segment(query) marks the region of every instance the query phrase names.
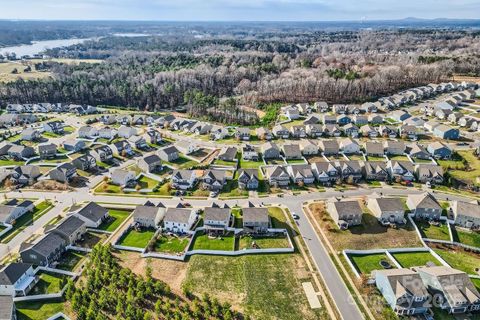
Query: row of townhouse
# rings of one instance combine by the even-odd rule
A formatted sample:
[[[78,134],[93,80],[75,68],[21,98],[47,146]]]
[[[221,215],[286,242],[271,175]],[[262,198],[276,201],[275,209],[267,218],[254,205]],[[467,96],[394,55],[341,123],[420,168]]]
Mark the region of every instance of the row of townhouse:
[[[93,114],[98,112],[97,108],[93,106],[89,105],[66,104],[62,103],[38,103],[34,104],[9,104],[5,107],[8,113],[45,113],[58,112],[56,113],[71,112],[80,115]]]

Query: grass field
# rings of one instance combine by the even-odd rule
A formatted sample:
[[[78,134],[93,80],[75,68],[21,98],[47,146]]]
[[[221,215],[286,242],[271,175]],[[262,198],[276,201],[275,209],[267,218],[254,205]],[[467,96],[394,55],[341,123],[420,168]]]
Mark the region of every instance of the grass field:
[[[453,237],[454,237],[454,241],[457,241],[463,244],[480,248],[480,233],[459,228],[454,228]]]
[[[33,63],[29,62],[15,62],[10,62],[0,63],[0,82],[11,82],[16,80],[22,78],[26,80],[39,79],[43,79],[47,78],[51,76],[51,72],[44,72],[36,71]],[[24,71],[30,64],[32,71],[28,72]],[[18,73],[12,73],[16,69]]]
[[[235,238],[232,234],[227,234],[223,236],[215,238],[211,238],[206,234],[201,233],[197,233],[193,241],[193,250],[217,250],[230,251],[234,250]]]
[[[467,252],[460,249],[449,249],[437,247],[433,250],[438,254],[452,267],[463,271],[469,274],[473,275],[477,275],[475,268],[480,267],[480,255],[478,254]]]
[[[366,249],[391,248],[410,247],[421,247],[422,244],[415,231],[414,226],[408,222],[406,225],[400,226],[396,229],[385,227],[379,224],[377,218],[365,211],[362,218],[362,225],[352,227],[347,230],[340,230],[328,213],[324,208],[324,204],[321,202],[310,205],[310,209],[314,217],[318,222],[335,249],[340,251],[346,249],[355,249],[359,250]]]
[[[299,254],[255,255],[236,257],[204,256],[196,255],[190,259],[185,280],[182,285],[198,295],[206,293],[223,301],[227,301],[253,319],[279,319],[300,320],[327,319],[326,315],[322,314],[324,308],[314,311],[309,308],[301,283],[305,281],[311,281],[305,263]]]
[[[377,270],[383,270],[383,268],[380,264],[380,261],[385,261],[389,262],[393,269],[395,267],[393,263],[385,254],[370,254],[368,255],[349,255],[350,259],[355,266],[359,272],[367,275],[371,274],[372,271]]]
[[[36,275],[39,276],[39,280],[31,290],[28,295],[34,295],[47,294],[56,293],[60,292],[62,288],[66,285],[67,276],[57,273],[53,273],[41,272]]]
[[[47,319],[57,313],[65,311],[65,305],[63,300],[58,300],[54,301],[50,300],[48,301],[30,301],[16,302],[17,318],[19,320],[30,320]]]
[[[418,266],[425,266],[428,262],[432,262],[436,265],[441,265],[439,261],[431,254],[428,252],[406,252],[404,253],[392,253],[392,256],[399,262],[402,267],[407,268]]]
[[[157,252],[172,253],[182,253],[185,251],[190,239],[191,238],[184,237],[164,236],[160,236],[156,241],[154,250]]]
[[[256,168],[261,167],[259,166],[264,165],[263,161],[246,161],[242,159],[240,159],[239,162],[239,168],[245,168],[243,169],[254,168],[252,169]]]
[[[109,216],[110,218],[104,222],[99,226],[99,229],[112,232],[116,230],[126,218],[130,215],[131,211],[129,210],[113,209],[109,209]]]
[[[417,221],[415,221],[415,222],[419,229],[421,233],[423,238],[428,238],[433,239],[450,241],[450,237],[448,229],[448,225],[445,223],[441,223],[440,226],[430,225],[427,221],[421,220]]]
[[[136,231],[136,230],[132,228],[120,239],[119,244],[119,245],[132,247],[139,248],[145,248],[154,235],[155,231],[151,229],[143,229],[139,231]]]
[[[256,249],[279,248],[288,248],[289,244],[288,240],[285,236],[281,235],[282,236],[268,237],[261,237],[243,236],[239,239],[238,243],[238,250],[249,249]],[[255,243],[255,247],[252,245]]]
[[[18,165],[22,165],[26,163],[23,161],[7,160],[0,160],[0,166],[7,166]]]
[[[76,251],[68,250],[67,252],[63,254],[56,267],[57,268],[63,270],[69,271],[73,271],[81,262],[86,256],[86,253],[78,251]]]
[[[476,177],[480,176],[480,160],[474,155],[472,151],[458,151],[458,153],[467,163],[470,170],[466,171],[460,170],[448,170],[451,177],[464,181],[467,181],[472,183],[476,183]]]
[[[174,167],[180,169],[185,169],[198,165],[198,162],[189,159],[184,156],[185,155],[180,154],[178,159],[172,162],[166,162],[166,164],[169,164]]]

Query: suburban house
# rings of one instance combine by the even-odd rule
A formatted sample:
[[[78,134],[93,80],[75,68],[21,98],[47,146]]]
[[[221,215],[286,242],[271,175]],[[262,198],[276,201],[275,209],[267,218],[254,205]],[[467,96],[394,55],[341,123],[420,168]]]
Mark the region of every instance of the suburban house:
[[[13,169],[10,175],[10,179],[14,184],[27,185],[31,185],[35,183],[37,178],[41,175],[41,173],[39,167],[35,165],[21,165],[23,166],[18,166]]]
[[[382,124],[384,121],[384,119],[382,115],[374,114],[370,114],[368,118],[369,123],[374,124]]]
[[[339,151],[339,145],[337,141],[335,140],[322,140],[320,141],[319,142],[319,147],[322,153],[327,156],[331,155],[336,156],[334,155],[338,155]]]
[[[454,218],[455,224],[465,228],[473,229],[476,228],[480,228],[480,207],[478,203],[474,203],[459,201],[453,201],[451,207],[451,211]]]
[[[12,222],[16,220],[28,212],[33,212],[34,208],[33,202],[29,200],[25,200],[20,202],[14,199],[4,204],[0,204],[0,223],[7,224],[12,224]]]
[[[306,127],[306,132],[309,137],[314,138],[318,138],[322,136],[323,134],[323,126],[320,124],[307,124]]]
[[[117,130],[113,128],[107,127],[103,127],[105,128],[101,128],[98,132],[98,136],[101,138],[103,138],[109,140],[115,138],[117,135]]]
[[[357,141],[354,140],[350,138],[344,138],[340,140],[339,148],[344,152],[342,153],[349,154],[355,154],[360,152],[360,147]]]
[[[446,125],[442,124],[437,126],[433,129],[433,134],[437,137],[444,139],[447,139],[454,140],[458,139],[460,135],[460,131],[457,129],[448,126]]]
[[[443,169],[441,166],[430,164],[419,164],[421,165],[416,165],[415,170],[416,170],[417,180],[422,183],[426,183],[426,182],[438,184],[442,184],[444,180],[443,173]]]
[[[220,151],[218,155],[218,159],[229,162],[234,162],[236,159],[237,152],[237,148],[235,147],[223,147]]]
[[[406,153],[410,155],[411,158],[426,160],[430,159],[430,154],[426,149],[425,147],[416,143],[412,143],[406,146]]]
[[[402,141],[394,141],[388,140],[390,141],[385,141],[384,146],[385,153],[388,155],[403,155],[405,152],[405,143]]]
[[[210,133],[210,139],[213,140],[219,140],[223,139],[229,135],[229,133],[227,129],[223,127],[213,127]]]
[[[72,163],[78,170],[87,171],[94,169],[98,168],[97,167],[96,159],[91,155],[88,153],[83,155],[82,155],[73,160]]]
[[[444,266],[437,266],[433,267],[426,267],[418,268],[417,271],[426,287],[431,293],[436,295],[441,309],[445,310],[450,314],[464,313],[470,311],[476,311],[480,310],[480,294],[468,276],[465,272]]]
[[[375,142],[367,141],[365,145],[366,154],[367,156],[382,157],[384,156],[384,148],[383,144],[379,142]]]
[[[250,130],[249,128],[241,127],[237,127],[235,133],[235,138],[238,140],[245,141],[249,141],[250,139]]]
[[[387,167],[392,178],[393,179],[399,179],[403,181],[413,181],[415,178],[415,170],[413,164],[409,161],[394,160],[390,160],[387,164]]]
[[[434,158],[439,159],[450,159],[452,155],[452,151],[449,147],[442,143],[438,141],[436,141],[431,143],[427,145],[427,150]]]
[[[122,187],[129,186],[133,185],[134,182],[136,186],[136,180],[135,182],[136,176],[134,171],[132,171],[121,169],[115,169],[111,174],[111,178],[112,184],[122,186]]]
[[[185,190],[193,188],[197,179],[196,174],[194,170],[174,170],[171,177],[172,188],[177,189]]]
[[[304,138],[307,136],[306,129],[304,125],[294,125],[296,126],[291,126],[290,129],[291,137],[298,139],[300,138]]]
[[[318,144],[312,141],[307,139],[304,139],[299,142],[299,146],[302,154],[305,156],[318,154],[320,149],[319,148]]]
[[[386,165],[386,163],[381,161],[366,161],[364,164],[364,175],[366,180],[370,180],[385,181],[389,176],[388,171]]]
[[[278,147],[275,143],[269,142],[265,142],[267,143],[262,144],[261,149],[263,156],[264,159],[276,159],[280,158],[280,151]]]
[[[204,226],[205,230],[209,233],[221,233],[225,232],[228,227],[229,227],[232,220],[231,210],[228,208],[206,207],[204,211]]]
[[[359,131],[363,137],[375,138],[378,137],[379,133],[376,128],[373,127],[367,124],[360,127]]]
[[[317,115],[310,115],[303,123],[305,126],[311,124],[317,124],[321,123],[321,120],[319,116]]]
[[[25,242],[21,244],[20,249],[20,257],[23,263],[26,263],[41,266],[48,266],[54,262],[58,260],[65,251],[65,249],[68,244],[65,239],[56,233],[48,233],[39,240],[39,241],[34,244]]]
[[[272,166],[268,167],[265,168],[266,176],[271,186],[276,186],[281,187],[288,186],[290,182],[290,176],[287,171],[285,167],[277,165],[276,166]]]
[[[64,123],[61,121],[49,121],[51,122],[44,123],[43,126],[44,131],[60,135],[64,133]]]
[[[0,269],[0,297],[7,296],[13,297],[22,296],[26,296],[29,292],[35,285],[37,281],[32,264],[13,262]],[[5,318],[0,316],[0,320],[1,319],[12,319],[9,317]],[[3,307],[0,303],[0,310]],[[4,310],[0,311],[0,315],[1,315],[3,311]]]
[[[194,210],[185,208],[167,208],[163,221],[164,229],[170,232],[179,233],[188,233],[192,228],[197,219],[197,215]]]
[[[332,201],[327,201],[327,210],[332,218],[339,227],[343,229],[346,229],[351,226],[360,225],[362,222],[362,217],[363,213],[358,201],[357,200],[339,201],[336,200]]]
[[[96,161],[100,162],[107,163],[113,160],[113,150],[109,147],[111,146],[104,145],[100,145],[95,147],[90,151],[90,155],[94,157]]]
[[[104,124],[107,125],[111,125],[116,123],[117,121],[116,116],[112,114],[113,115],[103,115],[100,117],[100,121]]]
[[[40,130],[39,132],[38,130],[31,128],[26,128],[28,129],[24,129],[21,133],[21,138],[22,140],[31,141],[39,140],[41,136]]]
[[[158,150],[157,153],[161,160],[167,162],[172,162],[178,159],[179,157],[179,151],[173,146],[168,146]]]
[[[417,140],[417,131],[415,126],[411,125],[403,125],[399,128],[399,132],[401,136],[411,140]]]
[[[179,152],[184,154],[187,155],[191,154],[198,150],[200,148],[195,143],[188,141],[178,141],[180,142],[176,142],[175,145],[176,148]]]
[[[134,224],[138,225],[145,228],[152,228],[156,229],[159,225],[163,218],[165,214],[165,208],[151,206],[138,205],[133,212],[133,218]]]
[[[238,184],[239,188],[244,189],[251,190],[255,190],[258,188],[259,184],[259,174],[258,169],[240,169],[238,175]]]
[[[323,134],[328,137],[339,137],[342,133],[338,125],[334,124],[325,124],[322,128]]]
[[[301,183],[306,184],[310,184],[314,183],[315,179],[315,177],[311,167],[309,164],[294,164],[296,165],[291,165],[287,167],[287,171],[289,174],[294,183],[299,184]]]
[[[270,226],[270,218],[268,213],[268,209],[263,207],[250,207],[246,208],[243,208],[242,211],[243,224],[244,232],[263,233],[267,232]]]
[[[38,153],[41,159],[50,159],[55,158],[55,157],[57,153],[57,147],[55,144],[51,143],[44,143],[38,145]]]
[[[88,126],[83,126],[78,129],[78,137],[81,138],[91,139],[95,137],[99,134],[98,130],[94,127],[87,125]]]
[[[255,147],[251,145],[247,144],[242,147],[242,159],[248,161],[258,161],[260,157],[259,158],[259,153]]]
[[[63,142],[63,148],[68,151],[78,152],[86,148],[86,144],[85,141],[77,139],[68,139]]]
[[[133,153],[132,147],[131,147],[130,143],[126,140],[120,140],[113,142],[110,146],[113,152],[119,155],[124,156],[132,155]]]
[[[46,232],[55,232],[67,241],[67,245],[72,245],[82,238],[82,237],[86,232],[86,223],[78,217],[74,216],[69,216],[61,221],[57,226],[52,229],[46,230]]]
[[[388,137],[393,139],[397,137],[398,130],[396,126],[390,125],[380,125],[378,129],[379,134],[384,137]]]
[[[63,163],[58,166],[54,169],[52,169],[49,173],[50,178],[59,182],[66,183],[70,182],[77,174],[76,167],[71,163]]]
[[[148,173],[152,173],[161,171],[163,167],[162,162],[159,156],[155,154],[154,154],[143,157],[139,161],[138,159],[137,165],[141,170]]]
[[[389,198],[377,197],[373,196],[368,198],[367,206],[374,216],[378,219],[381,224],[403,224],[406,222],[404,217],[405,211],[403,202],[398,198]]]
[[[349,123],[341,128],[346,136],[352,137],[353,138],[357,138],[359,134],[359,128],[355,125],[351,123]]]
[[[150,129],[143,135],[143,137],[147,143],[152,144],[159,144],[161,141],[162,143],[162,136],[160,132],[156,130]]]
[[[13,144],[9,149],[8,152],[8,156],[13,159],[16,160],[24,160],[29,158],[35,155],[35,150],[32,148],[34,147]]]
[[[361,126],[369,123],[369,117],[365,115],[354,115],[353,118],[353,123],[357,125],[357,126]]]
[[[325,185],[329,185],[336,181],[338,179],[339,175],[338,171],[334,165],[330,162],[316,162],[311,165],[312,169],[313,172],[317,181]]]
[[[133,136],[137,135],[137,129],[133,127],[130,127],[123,125],[118,128],[118,132],[117,133],[119,137],[127,139]]]
[[[288,139],[290,135],[290,131],[285,127],[281,125],[277,125],[273,127],[272,131],[274,136],[279,139]]]
[[[349,123],[351,123],[351,118],[349,116],[342,114],[343,115],[338,115],[336,118],[336,122],[340,125],[345,125]]]
[[[142,136],[138,136],[134,135],[136,136],[130,136],[132,137],[128,138],[128,142],[136,148],[141,150],[146,149],[149,147],[144,137]]]
[[[396,314],[401,316],[406,315],[412,315],[423,314],[427,312],[429,308],[429,294],[422,282],[420,275],[416,272],[410,269],[404,268],[399,269],[377,270],[374,272],[376,286],[392,309]]]
[[[87,228],[97,228],[109,217],[108,210],[94,202],[89,202],[86,206],[75,212],[74,215],[85,222]]]
[[[286,160],[301,159],[303,157],[298,144],[284,144],[282,147],[282,151],[284,156]]]
[[[339,175],[342,179],[343,181],[347,181],[347,182],[351,181],[355,183],[362,179],[363,175],[362,171],[362,167],[359,161],[353,160],[349,160],[351,161],[337,161],[335,162],[335,166]]]
[[[391,118],[399,122],[401,122],[411,117],[411,115],[406,112],[402,110],[394,110],[390,115]]]
[[[226,175],[224,170],[220,170],[210,169],[205,171],[204,175],[202,178],[202,188],[213,191],[218,191],[222,189],[226,182]]]
[[[269,140],[273,139],[273,135],[271,131],[270,130],[266,128],[261,127],[256,129],[256,134],[259,139],[264,140]]]
[[[428,220],[439,220],[441,216],[443,211],[442,207],[433,195],[427,192],[420,194],[412,194],[408,195],[407,199],[406,204],[409,209],[414,215],[416,218],[420,218]]]

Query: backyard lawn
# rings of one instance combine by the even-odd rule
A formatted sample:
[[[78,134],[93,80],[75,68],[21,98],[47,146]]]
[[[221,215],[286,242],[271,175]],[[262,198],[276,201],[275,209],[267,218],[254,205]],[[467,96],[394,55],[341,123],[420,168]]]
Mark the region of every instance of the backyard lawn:
[[[157,185],[159,184],[159,181],[153,179],[146,176],[142,176],[138,181],[138,185],[142,188],[140,189],[152,189]]]
[[[252,319],[286,319],[287,314],[289,320],[303,320],[326,319],[325,308],[313,310],[309,308],[302,286],[302,282],[313,282],[307,269],[306,264],[300,254],[278,254],[276,255],[252,255],[236,257],[229,257],[198,255],[192,256],[189,262],[186,277],[183,282],[183,286],[199,296],[206,293],[222,302],[229,302],[234,308],[241,311]]]
[[[28,295],[34,295],[47,294],[56,293],[60,292],[65,285],[68,277],[65,275],[54,273],[41,272],[36,274],[39,276],[39,280],[31,290]]]
[[[476,287],[479,292],[480,292],[480,279],[471,278],[471,279],[473,283]]]
[[[96,244],[101,243],[102,243],[108,238],[109,234],[97,232],[89,231],[87,231],[83,236],[83,241],[79,241],[76,245],[80,247],[92,249]]]
[[[433,250],[438,254],[452,267],[456,269],[461,270],[469,274],[474,275],[478,275],[474,269],[480,267],[480,255],[459,249],[449,249],[438,247]]]
[[[237,173],[234,180],[227,180],[226,184],[222,190],[219,195],[219,198],[240,197],[248,197],[248,190],[244,190],[239,188],[238,186]]]
[[[387,261],[394,269],[395,267],[393,263],[385,254],[381,253],[381,254],[356,255],[349,255],[350,259],[359,272],[367,275],[371,274],[372,271],[377,270],[382,270],[384,269],[380,264],[381,261]]]
[[[417,266],[426,266],[428,262],[432,262],[436,265],[442,265],[438,261],[433,255],[428,252],[404,252],[400,253],[392,253],[392,256],[399,262],[401,266],[405,268],[409,268]]]
[[[163,235],[158,237],[156,241],[154,250],[157,252],[168,253],[183,253],[186,249],[189,242],[190,238],[186,237],[168,236]]]
[[[237,166],[237,162],[233,161],[226,161],[219,159],[214,159],[216,160],[212,163],[215,165],[224,166],[236,167]]]
[[[370,161],[386,161],[385,157],[368,156],[367,156],[367,160]]]
[[[407,156],[403,155],[391,155],[393,156],[389,156],[390,161],[391,160],[402,161],[410,161]]]
[[[54,301],[50,300],[48,301],[26,301],[16,302],[15,304],[17,312],[16,312],[18,320],[28,320],[47,319],[57,313],[63,312],[65,308],[63,300],[56,300]]]
[[[447,224],[446,223],[442,223],[438,226],[432,225],[427,222],[428,221],[421,220],[417,220],[419,221],[415,221],[415,222],[418,227],[423,238],[427,238],[441,240],[450,241],[450,237],[448,229],[449,228]]]
[[[114,209],[110,209],[108,210],[109,214],[109,219],[102,223],[99,227],[99,229],[112,232],[116,230],[127,217],[131,214],[131,210]]]
[[[146,247],[153,236],[155,232],[153,229],[148,229],[142,228],[142,229],[138,231],[132,228],[124,235],[123,235],[119,242],[119,245],[133,247],[138,248],[142,248],[142,249]]]
[[[193,160],[189,159],[183,155],[180,154],[178,159],[172,162],[166,162],[164,163],[169,164],[172,166],[180,169],[184,169],[189,168],[193,166],[198,165],[198,162]]]
[[[198,232],[195,237],[193,241],[193,250],[219,250],[230,251],[234,250],[235,238],[231,232],[225,235],[214,238],[210,238],[208,235],[201,232]]]
[[[290,160],[286,160],[287,164],[306,164],[305,160],[303,159],[288,159]]]
[[[280,248],[286,248],[290,247],[288,240],[283,234],[278,236],[268,237],[262,237],[242,236],[239,240],[239,250],[250,249],[257,249]],[[252,245],[255,243],[255,246]]]
[[[455,227],[453,232],[454,240],[466,245],[472,246],[480,248],[480,233],[460,228]]]
[[[69,271],[72,271],[81,263],[82,259],[86,257],[86,253],[78,251],[68,250],[67,252],[63,254],[56,267],[58,269]]]
[[[25,163],[25,161],[6,160],[0,160],[0,166],[9,166],[24,165]]]

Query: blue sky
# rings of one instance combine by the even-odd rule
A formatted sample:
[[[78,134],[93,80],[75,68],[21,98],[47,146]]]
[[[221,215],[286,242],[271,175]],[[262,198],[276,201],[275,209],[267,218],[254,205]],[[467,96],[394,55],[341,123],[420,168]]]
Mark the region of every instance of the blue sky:
[[[398,19],[409,17],[432,18],[480,18],[480,0],[20,0],[0,0],[0,19],[61,19],[92,20],[103,19],[110,20],[114,19],[123,20],[214,20],[218,21],[233,20],[297,21],[354,20],[365,19],[369,20]]]

